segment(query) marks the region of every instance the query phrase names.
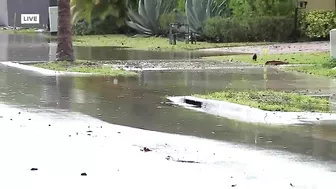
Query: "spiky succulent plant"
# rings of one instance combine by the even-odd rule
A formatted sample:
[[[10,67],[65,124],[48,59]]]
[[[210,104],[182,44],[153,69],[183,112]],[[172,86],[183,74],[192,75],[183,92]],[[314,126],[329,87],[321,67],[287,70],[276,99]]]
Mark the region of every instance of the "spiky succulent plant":
[[[219,16],[225,14],[229,11],[227,4],[227,0],[223,0],[221,3],[217,3],[219,2],[215,0],[186,0],[185,4],[187,23],[188,23],[191,30],[196,33],[200,34],[202,33],[203,23],[208,19],[215,16]]]
[[[177,1],[173,0],[139,0],[138,5],[138,11],[136,12],[131,8],[129,7],[127,8],[128,12],[128,16],[129,20],[126,21],[126,24],[140,33],[147,35],[158,35],[162,33],[159,22],[160,15],[169,13],[170,12],[174,9],[174,3]]]

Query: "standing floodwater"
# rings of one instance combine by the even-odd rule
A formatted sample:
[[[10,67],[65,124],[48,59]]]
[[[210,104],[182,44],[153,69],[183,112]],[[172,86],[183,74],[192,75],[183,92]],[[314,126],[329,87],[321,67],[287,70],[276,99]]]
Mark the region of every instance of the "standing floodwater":
[[[0,54],[0,61],[54,61],[56,58],[56,46],[55,39],[50,39],[43,34],[33,35],[19,35],[0,33],[0,45],[1,49]],[[166,52],[168,51],[147,51],[141,50],[121,49],[109,47],[88,47],[74,47],[76,58],[82,60],[159,60],[166,59],[164,60],[183,59],[194,59],[202,56],[223,55],[228,54],[226,53],[199,51],[182,52],[176,51]],[[237,53],[228,53],[232,55]]]
[[[320,126],[308,126],[286,127],[254,125],[238,122],[165,104],[165,95],[186,95],[223,90],[227,88],[244,89],[248,88],[255,89],[272,88],[278,90],[294,90],[302,92],[316,92],[322,94],[335,93],[335,81],[313,77],[307,77],[306,75],[280,72],[271,68],[267,72],[267,80],[265,80],[264,68],[235,68],[223,70],[201,71],[174,71],[170,72],[154,71],[143,72],[139,78],[87,77],[43,77],[30,72],[22,71],[14,68],[0,67],[0,97],[2,101],[27,107],[44,108],[54,108],[81,112],[112,123],[162,132],[175,133],[248,144],[274,149],[279,149],[311,155],[327,160],[336,160],[336,129],[330,125]]]

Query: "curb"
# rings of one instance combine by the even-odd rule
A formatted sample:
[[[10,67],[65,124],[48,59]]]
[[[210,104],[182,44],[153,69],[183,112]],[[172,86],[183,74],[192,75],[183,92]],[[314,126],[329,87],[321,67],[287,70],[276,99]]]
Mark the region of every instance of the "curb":
[[[179,96],[175,97],[166,97],[175,104],[186,108],[198,111],[227,118],[228,119],[235,120],[243,122],[252,123],[266,124],[271,125],[312,125],[329,124],[336,123],[336,114],[332,113],[324,113],[302,112],[283,112],[267,111],[252,107],[224,101],[205,99],[200,98],[191,96]]]

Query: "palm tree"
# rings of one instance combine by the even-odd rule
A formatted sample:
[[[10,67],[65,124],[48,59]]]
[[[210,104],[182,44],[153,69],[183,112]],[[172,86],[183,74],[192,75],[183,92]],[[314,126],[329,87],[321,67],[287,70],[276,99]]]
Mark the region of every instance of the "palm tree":
[[[76,61],[75,60],[72,41],[72,26],[71,21],[70,4],[70,0],[58,0],[58,24],[57,39],[57,43],[56,60],[59,61],[69,61],[71,62]]]
[[[138,0],[71,0],[70,5],[71,5],[72,21],[72,25],[81,20],[84,20],[90,23],[91,23],[92,19],[97,18],[99,18],[103,20],[108,16],[112,16],[117,22],[118,23],[124,24],[124,21],[127,16],[127,5],[128,5],[133,8],[137,5]]]

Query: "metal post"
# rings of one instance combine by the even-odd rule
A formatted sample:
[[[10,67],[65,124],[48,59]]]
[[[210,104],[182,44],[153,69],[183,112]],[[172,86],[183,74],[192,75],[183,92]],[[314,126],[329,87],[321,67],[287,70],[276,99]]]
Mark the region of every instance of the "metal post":
[[[169,44],[173,45],[172,44],[172,24],[169,24],[169,32],[168,36],[169,40]]]
[[[176,34],[173,34],[173,45],[176,45],[176,39],[177,41],[176,37],[177,38]]]
[[[191,44],[194,44],[194,41],[193,32],[191,32],[190,35]]]
[[[186,39],[185,40],[186,44],[190,44],[189,43],[190,29],[188,24],[187,26],[187,30]]]
[[[189,34],[185,34],[185,44],[189,44],[189,40],[188,37],[189,39]]]

